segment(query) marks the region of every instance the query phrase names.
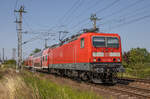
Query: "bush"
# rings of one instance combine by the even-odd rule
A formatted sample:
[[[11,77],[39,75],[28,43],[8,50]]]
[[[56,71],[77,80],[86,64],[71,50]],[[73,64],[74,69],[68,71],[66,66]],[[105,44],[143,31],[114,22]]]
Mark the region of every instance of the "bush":
[[[14,60],[8,60],[4,62],[4,64],[8,64],[15,65],[16,63],[16,61]]]
[[[142,63],[144,64],[140,63],[138,63],[134,65],[133,64],[132,68],[126,68],[126,74],[132,76],[136,77],[137,78],[145,78],[150,77],[150,64],[148,63]],[[134,67],[134,68],[133,69],[133,67]]]
[[[133,76],[140,77],[140,78],[144,77],[148,77],[150,74],[148,72],[150,68],[150,63],[149,65],[150,61],[150,53],[144,48],[132,48],[130,51],[126,52],[124,52],[123,57],[123,62],[122,62],[124,67],[129,69],[127,69],[127,73],[131,74]]]

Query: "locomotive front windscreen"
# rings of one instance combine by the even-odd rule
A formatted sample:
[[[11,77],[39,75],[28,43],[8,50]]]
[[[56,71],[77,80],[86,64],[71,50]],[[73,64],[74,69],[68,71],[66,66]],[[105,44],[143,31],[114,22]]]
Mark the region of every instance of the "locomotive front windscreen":
[[[104,47],[117,48],[119,47],[119,39],[116,37],[104,37],[97,36],[93,37],[93,46],[96,47]]]

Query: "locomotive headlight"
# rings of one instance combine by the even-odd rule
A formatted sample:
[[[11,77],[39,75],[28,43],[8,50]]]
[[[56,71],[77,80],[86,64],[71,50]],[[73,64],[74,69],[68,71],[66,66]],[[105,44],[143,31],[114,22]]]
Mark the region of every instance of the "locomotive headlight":
[[[120,62],[120,58],[117,58],[117,61]]]
[[[96,59],[93,59],[93,62],[96,62]]]

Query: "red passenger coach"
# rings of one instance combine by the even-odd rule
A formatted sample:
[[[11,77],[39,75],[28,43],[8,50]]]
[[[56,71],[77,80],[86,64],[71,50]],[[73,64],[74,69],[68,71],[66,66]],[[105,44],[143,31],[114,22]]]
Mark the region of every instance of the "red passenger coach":
[[[29,56],[28,58],[24,60],[24,65],[29,68],[32,68],[33,64],[33,60],[32,56]]]
[[[28,61],[28,66],[31,67],[33,66],[33,57],[31,56],[29,56]]]
[[[31,66],[37,69],[41,69],[42,67],[42,52],[43,51],[39,52],[33,55],[32,58],[33,65]]]

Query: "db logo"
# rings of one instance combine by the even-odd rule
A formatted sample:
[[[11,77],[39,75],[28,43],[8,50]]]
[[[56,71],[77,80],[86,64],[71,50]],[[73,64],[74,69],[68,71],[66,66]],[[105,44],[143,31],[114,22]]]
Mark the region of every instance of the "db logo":
[[[112,60],[110,59],[104,59],[101,61],[107,61],[107,62]]]

